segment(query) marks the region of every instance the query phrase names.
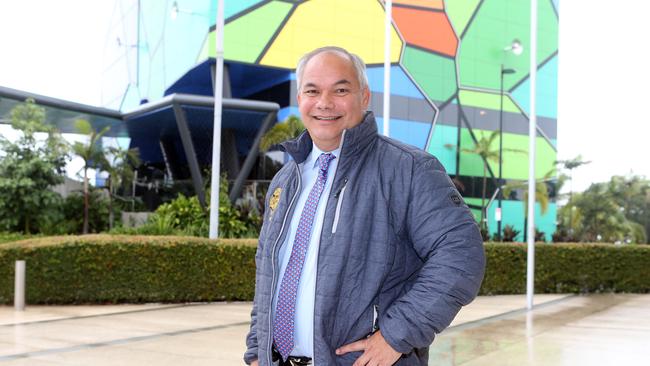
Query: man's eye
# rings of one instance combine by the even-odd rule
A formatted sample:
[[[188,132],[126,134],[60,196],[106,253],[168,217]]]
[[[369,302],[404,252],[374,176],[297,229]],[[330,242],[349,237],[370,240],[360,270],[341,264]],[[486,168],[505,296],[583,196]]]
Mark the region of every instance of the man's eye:
[[[306,90],[305,89],[304,94],[309,95],[317,95],[319,91],[311,89],[310,90]]]
[[[335,90],[335,92],[338,94],[345,94],[349,92],[349,90],[345,88],[340,88]]]

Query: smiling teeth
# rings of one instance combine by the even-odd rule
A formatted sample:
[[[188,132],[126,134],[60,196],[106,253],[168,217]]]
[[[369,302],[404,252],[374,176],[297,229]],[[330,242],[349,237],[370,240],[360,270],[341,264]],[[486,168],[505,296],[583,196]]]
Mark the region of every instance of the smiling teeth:
[[[317,119],[324,120],[334,120],[338,118],[339,117],[317,117]]]

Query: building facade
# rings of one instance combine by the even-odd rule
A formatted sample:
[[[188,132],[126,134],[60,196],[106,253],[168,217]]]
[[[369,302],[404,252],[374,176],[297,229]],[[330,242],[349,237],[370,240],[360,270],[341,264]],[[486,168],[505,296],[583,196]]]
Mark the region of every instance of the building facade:
[[[391,35],[391,97],[390,136],[428,151],[439,159],[455,181],[477,218],[481,218],[481,207],[489,202],[485,216],[490,233],[497,232],[498,187],[506,184],[513,189],[502,200],[502,223],[523,232],[525,216],[524,190],[516,185],[528,178],[528,159],[530,2],[521,0],[394,0],[392,9],[393,19]],[[384,2],[377,0],[319,0],[301,1],[261,0],[225,0],[225,23],[226,97],[274,102],[280,105],[278,121],[298,112],[296,102],[295,64],[301,55],[320,46],[337,45],[356,53],[367,63],[372,98],[370,107],[377,117],[379,131],[383,129]],[[106,68],[105,106],[126,111],[179,90],[201,95],[212,95],[211,74],[189,73],[215,57],[216,0],[182,0],[161,2],[152,0],[124,0],[117,2],[112,30],[117,40]],[[553,184],[557,145],[558,0],[539,0],[538,8],[536,176],[548,189],[550,201],[544,212],[537,203],[536,225],[549,239],[555,229],[556,212]],[[482,158],[476,149],[489,141]]]

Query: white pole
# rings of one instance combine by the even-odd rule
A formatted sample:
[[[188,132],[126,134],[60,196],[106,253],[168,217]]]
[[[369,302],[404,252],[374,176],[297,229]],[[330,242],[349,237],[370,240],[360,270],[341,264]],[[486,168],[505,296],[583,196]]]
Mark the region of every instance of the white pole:
[[[14,304],[15,310],[19,311],[23,311],[25,308],[25,278],[26,266],[24,260],[19,260],[15,262],[15,281],[14,300]]]
[[[390,80],[391,58],[391,45],[390,47],[392,24],[392,0],[385,0],[385,21],[384,60],[384,72],[383,117],[383,132],[384,136],[389,136],[390,110]]]
[[[222,114],[223,82],[224,42],[223,38],[224,28],[224,7],[223,0],[217,0],[217,13],[215,34],[216,44],[216,67],[214,89],[214,110],[213,145],[211,175],[210,215],[209,239],[214,239],[218,238],[219,206],[220,168],[220,150],[221,136]]]
[[[531,0],[530,39],[530,108],[529,131],[529,156],[528,211],[527,244],[528,251],[527,260],[527,309],[531,310],[533,306],[534,282],[535,229],[535,216],[534,212],[535,204],[536,180],[535,174],[536,140],[536,78],[537,62],[536,58],[537,54],[537,0]]]

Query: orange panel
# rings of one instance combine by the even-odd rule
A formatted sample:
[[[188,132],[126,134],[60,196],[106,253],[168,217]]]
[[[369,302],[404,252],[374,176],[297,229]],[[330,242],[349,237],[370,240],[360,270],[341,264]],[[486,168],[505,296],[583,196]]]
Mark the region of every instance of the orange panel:
[[[451,25],[444,12],[435,12],[410,8],[396,7],[393,10],[393,18],[406,43],[453,57],[456,53],[458,41]]]
[[[416,6],[425,8],[440,9],[444,8],[443,4],[443,0],[393,0],[392,3],[395,4],[400,4]],[[451,0],[456,1],[458,0]]]

